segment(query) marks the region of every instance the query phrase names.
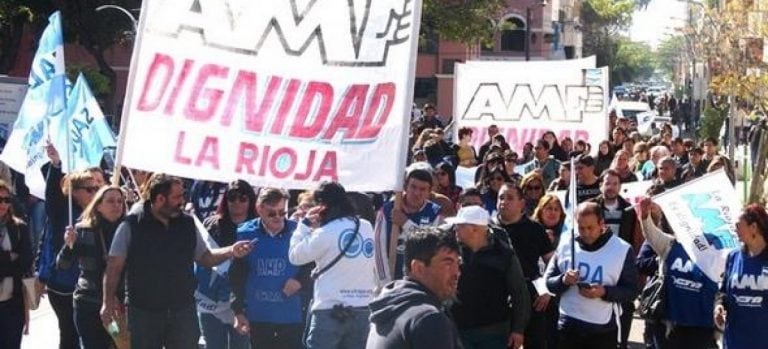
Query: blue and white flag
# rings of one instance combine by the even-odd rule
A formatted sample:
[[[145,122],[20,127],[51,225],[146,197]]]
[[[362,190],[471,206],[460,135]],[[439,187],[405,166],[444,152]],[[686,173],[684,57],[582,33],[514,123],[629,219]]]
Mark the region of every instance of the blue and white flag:
[[[65,117],[53,119],[50,128],[50,133],[52,142],[61,155],[62,167],[66,172],[82,170],[90,167],[99,166],[103,156],[104,148],[116,146],[116,138],[104,116],[99,105],[90,88],[84,76],[80,74],[68,97]]]
[[[692,260],[712,281],[719,282],[724,269],[727,256],[730,251],[740,246],[735,226],[741,211],[741,206],[736,192],[733,186],[722,183],[731,183],[722,168],[716,172],[708,174],[655,196],[652,200],[661,207],[670,226],[673,230],[677,241],[681,244]]]
[[[33,60],[30,73],[27,92],[23,101],[17,118],[0,159],[15,170],[25,175],[26,184],[34,196],[44,199],[45,189],[45,181],[40,169],[48,160],[45,148],[48,132],[48,126],[50,122],[64,116],[66,109],[66,82],[63,41],[63,33],[61,23],[60,14],[58,10],[49,17],[49,24],[43,33],[36,53]]]

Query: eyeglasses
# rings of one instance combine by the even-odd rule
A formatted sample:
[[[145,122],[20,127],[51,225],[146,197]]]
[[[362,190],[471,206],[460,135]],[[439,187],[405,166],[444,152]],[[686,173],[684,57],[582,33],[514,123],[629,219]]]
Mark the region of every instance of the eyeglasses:
[[[237,201],[242,202],[248,202],[248,198],[246,195],[232,192],[233,193],[228,193],[226,196],[226,200],[229,202],[233,202]]]
[[[447,172],[441,171],[436,171],[435,174],[437,176],[446,176],[447,174]]]
[[[10,197],[0,197],[0,204],[8,204],[12,203],[13,199]]]
[[[285,210],[269,210],[265,216],[268,218],[285,217],[287,213]]]
[[[89,193],[94,193],[98,191],[99,189],[99,187],[97,186],[88,186],[86,187],[78,187],[75,189],[79,189],[87,191]]]

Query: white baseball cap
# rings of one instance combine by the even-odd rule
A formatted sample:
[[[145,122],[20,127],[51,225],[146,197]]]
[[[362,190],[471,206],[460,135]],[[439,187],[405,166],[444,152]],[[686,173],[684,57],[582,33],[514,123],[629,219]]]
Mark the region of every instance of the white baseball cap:
[[[446,222],[450,224],[471,224],[475,225],[486,226],[489,224],[490,216],[488,212],[482,207],[473,205],[474,206],[467,206],[460,209],[455,217],[447,218]]]

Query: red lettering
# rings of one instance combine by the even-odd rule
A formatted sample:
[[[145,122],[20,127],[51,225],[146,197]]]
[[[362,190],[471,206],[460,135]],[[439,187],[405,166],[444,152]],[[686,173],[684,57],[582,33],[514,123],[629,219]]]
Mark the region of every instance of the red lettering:
[[[267,163],[269,159],[270,146],[268,145],[263,148],[261,159],[262,159],[261,164],[259,171],[259,176],[264,176],[266,172],[267,164]]]
[[[202,167],[203,163],[206,162],[210,163],[213,169],[219,169],[219,147],[218,138],[209,136],[204,139],[201,149],[202,148],[195,162],[195,166]]]
[[[272,156],[270,163],[270,170],[275,177],[281,179],[288,177],[294,170],[296,166],[297,162],[297,154],[293,149],[284,147],[277,150]],[[280,168],[287,160],[287,167],[281,170]]]
[[[289,81],[282,99],[282,102],[272,123],[271,134],[277,135],[281,135],[286,121],[288,118],[288,114],[296,98],[296,94],[300,86],[300,81],[296,79],[291,79]]]
[[[278,77],[271,77],[268,84],[267,90],[262,102],[256,111],[257,75],[252,72],[240,71],[237,76],[224,112],[222,117],[221,124],[225,126],[230,126],[233,115],[240,109],[240,103],[241,95],[245,94],[244,107],[245,129],[254,132],[262,132],[265,123],[266,113],[270,110],[274,100],[274,96],[278,89],[282,79]]]
[[[331,123],[328,127],[323,139],[329,140],[333,138],[336,133],[341,129],[346,129],[345,139],[354,139],[359,125],[365,104],[365,99],[370,85],[355,84],[350,86],[344,95],[339,108]]]
[[[238,151],[238,155],[236,163],[235,171],[242,174],[244,169],[249,174],[255,174],[254,163],[258,157],[258,148],[255,144],[249,143],[241,142]]]
[[[316,137],[323,128],[331,108],[333,101],[333,87],[328,83],[312,81],[308,85],[305,92],[289,135],[293,137],[304,139],[312,139]],[[316,101],[319,97],[319,105],[315,108]],[[308,125],[306,124],[308,120],[312,122]]]
[[[213,117],[222,97],[224,91],[219,89],[205,88],[209,78],[226,78],[229,70],[228,67],[215,64],[206,64],[199,70],[197,78],[193,85],[191,94],[185,109],[185,114],[188,119],[199,121],[208,121]]]
[[[184,131],[180,131],[177,140],[176,149],[174,155],[174,161],[175,161],[181,164],[188,165],[192,163],[191,158],[187,157],[183,155],[184,143],[186,132]]]
[[[331,151],[326,153],[323,159],[313,180],[313,181],[317,182],[324,178],[324,177],[332,181],[338,181],[336,152]]]
[[[171,56],[157,53],[149,67],[146,78],[138,104],[137,109],[141,111],[152,111],[159,106],[173,74],[174,68],[174,62]]]
[[[293,179],[300,180],[307,180],[310,176],[314,165],[316,152],[315,150],[311,150],[309,156],[309,158],[307,162],[306,170],[305,172],[300,174],[296,174]]]
[[[164,111],[165,114],[170,116],[174,114],[176,101],[181,90],[188,76],[191,69],[194,64],[194,60],[186,59],[182,68],[178,76],[177,77],[176,82],[170,96],[167,101]]]
[[[396,88],[394,83],[385,83],[377,85],[372,96],[368,103],[368,108],[362,126],[354,139],[363,140],[373,139],[377,137],[382,127],[386,122],[392,109],[395,96]]]

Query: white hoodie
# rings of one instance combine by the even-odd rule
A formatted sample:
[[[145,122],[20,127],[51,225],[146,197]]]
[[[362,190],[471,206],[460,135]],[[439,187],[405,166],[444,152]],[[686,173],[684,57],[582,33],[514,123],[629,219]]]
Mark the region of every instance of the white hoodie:
[[[373,229],[370,222],[360,218],[358,233],[354,234],[355,222],[351,219],[346,217],[334,220],[312,231],[307,225],[299,224],[290,241],[289,258],[290,262],[296,265],[301,265],[311,262],[316,262],[318,270],[323,268],[336,258],[346,246],[350,238],[354,237],[355,240],[341,259],[315,281],[312,310],[330,309],[337,304],[354,307],[366,307],[373,297],[376,284],[374,257]]]

